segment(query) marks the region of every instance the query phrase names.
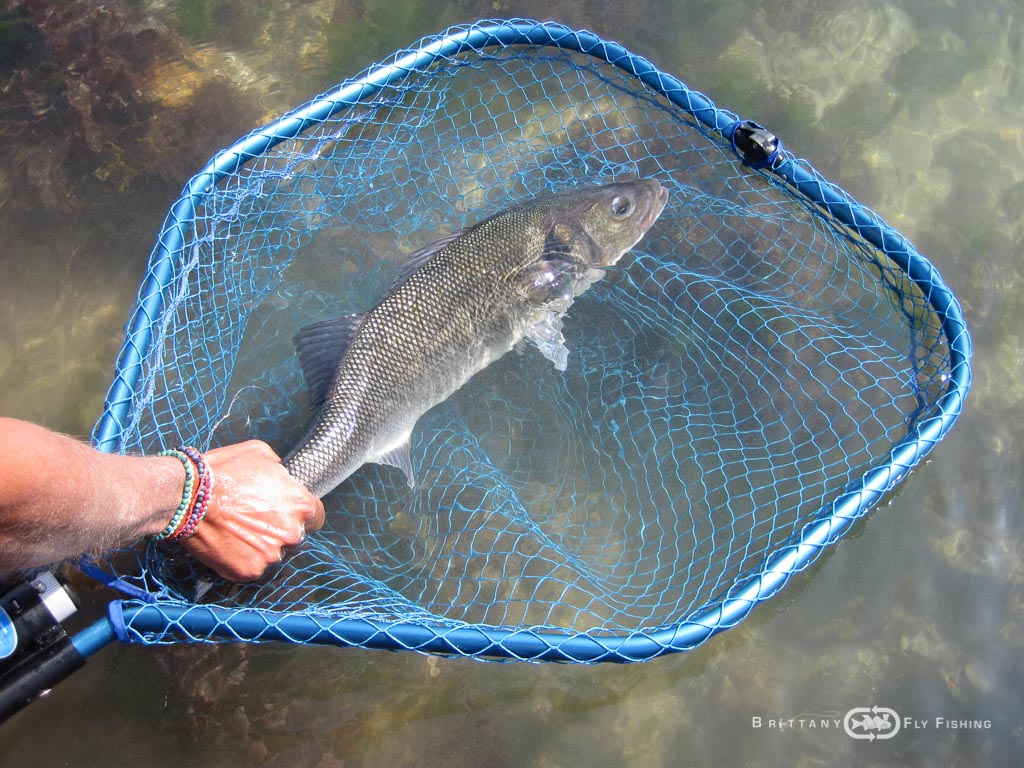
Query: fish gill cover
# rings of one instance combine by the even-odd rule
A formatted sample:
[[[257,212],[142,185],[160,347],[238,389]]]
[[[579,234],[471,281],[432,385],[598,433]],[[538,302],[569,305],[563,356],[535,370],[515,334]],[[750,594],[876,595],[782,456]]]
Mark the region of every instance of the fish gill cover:
[[[969,341],[955,300],[911,244],[783,149],[752,168],[731,144],[735,116],[615,44],[556,25],[516,20],[457,27],[374,67],[222,153],[187,186],[157,245],[95,440],[103,449],[150,453],[175,444],[216,445],[258,436],[283,453],[299,438],[309,416],[307,394],[291,338],[303,325],[370,308],[398,275],[408,254],[445,234],[547,192],[628,179],[655,178],[669,190],[667,208],[641,242],[572,306],[564,324],[569,366],[559,372],[533,348],[501,358],[420,419],[411,437],[416,488],[392,469],[369,464],[326,497],[327,523],[281,566],[254,584],[221,583],[174,550],[155,545],[109,558],[107,570],[144,596],[116,604],[124,641],[159,642],[229,639],[335,643],[492,657],[577,660],[638,660],[693,646],[744,617],[880,500],[942,436],[955,419],[969,383]]]

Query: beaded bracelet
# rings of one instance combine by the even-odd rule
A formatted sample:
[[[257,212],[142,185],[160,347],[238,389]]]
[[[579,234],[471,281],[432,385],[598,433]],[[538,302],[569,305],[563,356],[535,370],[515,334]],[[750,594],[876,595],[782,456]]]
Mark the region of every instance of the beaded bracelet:
[[[189,514],[174,533],[168,538],[172,540],[184,540],[191,536],[205,516],[208,510],[212,494],[213,475],[212,470],[197,450],[191,447],[183,447],[179,449],[195,464],[200,478],[198,491],[191,505]]]
[[[210,489],[212,486],[212,473],[207,475],[206,492],[201,490],[192,508],[192,513],[179,530],[174,533],[170,538],[172,540],[183,540],[188,538],[193,535],[198,525],[204,518],[209,507],[210,495]]]
[[[196,477],[195,465],[188,455],[181,450],[175,449],[164,450],[158,455],[173,457],[181,461],[185,469],[186,478],[181,501],[169,523],[161,533],[149,537],[158,541],[168,539],[174,534],[185,519],[189,510],[193,507],[192,498]]]

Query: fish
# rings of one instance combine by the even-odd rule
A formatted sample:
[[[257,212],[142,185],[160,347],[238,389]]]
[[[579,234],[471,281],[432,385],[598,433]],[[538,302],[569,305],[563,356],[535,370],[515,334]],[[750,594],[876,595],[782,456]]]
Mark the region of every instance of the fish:
[[[532,344],[561,371],[567,370],[568,356],[562,321],[571,304],[642,239],[664,210],[669,192],[655,179],[644,179],[589,187],[538,197],[443,237],[413,253],[381,300],[366,312],[324,320],[303,328],[292,338],[308,389],[312,417],[302,437],[281,461],[290,474],[322,499],[367,462],[399,467],[411,489],[416,485],[410,450],[411,433],[421,416],[459,390],[471,377],[513,349]]]
[[[865,731],[876,730],[889,730],[893,728],[893,723],[888,716],[866,715],[859,721],[855,718],[851,718],[850,723],[851,728],[855,729],[859,728]]]

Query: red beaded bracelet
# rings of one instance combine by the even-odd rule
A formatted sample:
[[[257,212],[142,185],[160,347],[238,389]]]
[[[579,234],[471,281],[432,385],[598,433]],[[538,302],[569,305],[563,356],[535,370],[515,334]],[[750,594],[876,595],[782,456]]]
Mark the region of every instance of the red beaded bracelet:
[[[208,511],[212,493],[213,474],[211,469],[199,451],[189,446],[183,446],[179,450],[189,458],[196,466],[198,478],[196,495],[191,504],[188,513],[175,532],[168,537],[171,540],[180,541],[188,538],[193,535]]]
[[[159,535],[152,537],[157,540],[183,541],[193,535],[207,513],[212,496],[213,472],[198,450],[189,446],[182,446],[164,452],[160,455],[173,456],[181,461],[186,470],[186,481],[183,491],[182,501],[168,525]]]

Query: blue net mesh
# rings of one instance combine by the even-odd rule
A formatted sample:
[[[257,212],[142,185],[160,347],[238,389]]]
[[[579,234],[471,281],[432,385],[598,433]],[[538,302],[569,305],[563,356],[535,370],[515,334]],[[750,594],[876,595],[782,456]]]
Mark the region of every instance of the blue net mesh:
[[[615,271],[576,302],[566,322],[569,370],[559,373],[535,351],[505,356],[420,420],[411,443],[419,487],[410,491],[399,473],[370,464],[326,498],[327,524],[293,556],[257,584],[223,583],[173,549],[154,545],[110,556],[104,568],[136,597],[114,605],[122,639],[146,643],[228,639],[335,643],[492,657],[637,660],[693,646],[744,617],[873,505],[938,441],[955,419],[969,382],[969,341],[956,303],[932,268],[901,236],[785,150],[758,169],[746,164],[730,142],[737,118],[615,44],[556,25],[519,21],[457,27],[367,71],[225,151],[191,181],[169,217],[152,258],[95,440],[105,450],[147,453],[182,443],[205,447],[259,436],[283,454],[300,435],[309,416],[303,380],[290,339],[300,326],[371,307],[394,278],[406,255],[434,238],[541,193],[638,176],[656,178],[670,190],[668,206],[657,224]]]

